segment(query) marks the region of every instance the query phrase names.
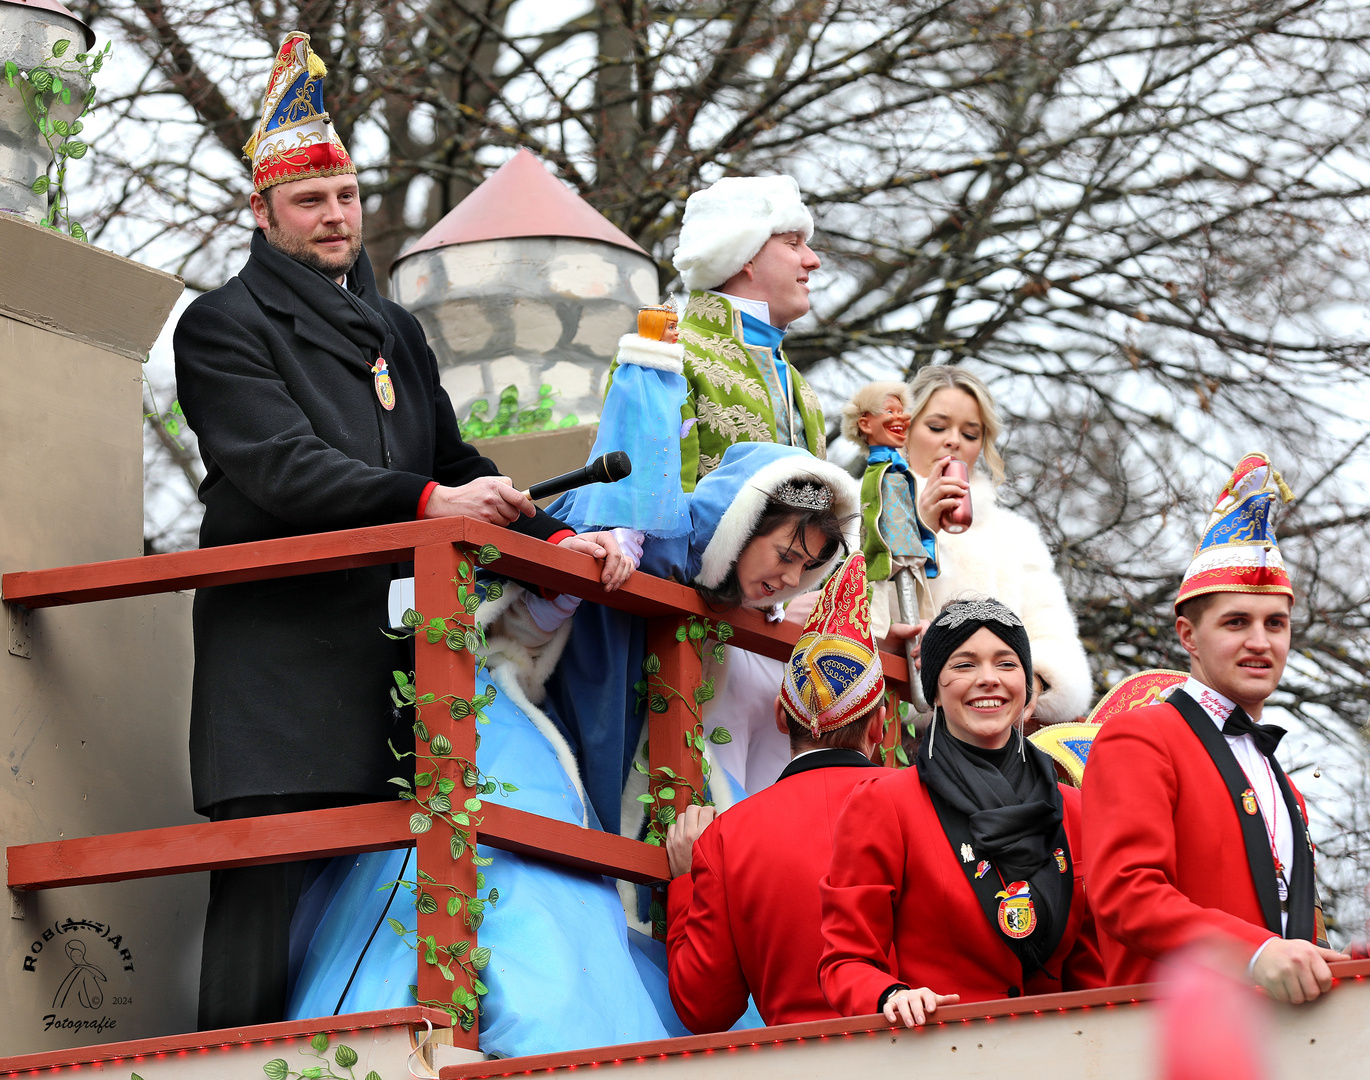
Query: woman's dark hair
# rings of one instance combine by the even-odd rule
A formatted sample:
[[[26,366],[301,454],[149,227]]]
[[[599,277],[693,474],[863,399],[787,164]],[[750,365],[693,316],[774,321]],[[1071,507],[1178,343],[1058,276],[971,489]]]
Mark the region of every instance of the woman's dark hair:
[[[843,529],[850,519],[840,517],[832,506],[822,510],[800,507],[769,496],[755,527],[739,550],[738,556],[757,537],[769,535],[779,529],[791,528],[790,543],[803,551],[807,559],[826,562],[840,551],[845,556],[848,551]],[[711,588],[695,583],[694,588],[706,602],[721,607],[736,607],[745,600],[737,575],[737,558],[718,586]],[[811,552],[803,545],[810,526],[818,529],[824,541],[819,551]],[[798,481],[800,487],[827,488],[821,483]]]

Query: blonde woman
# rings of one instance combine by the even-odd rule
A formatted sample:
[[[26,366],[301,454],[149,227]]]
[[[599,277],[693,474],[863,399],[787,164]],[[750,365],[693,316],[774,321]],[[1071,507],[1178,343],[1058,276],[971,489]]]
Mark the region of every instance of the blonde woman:
[[[998,505],[995,490],[1004,479],[1004,464],[995,444],[1002,429],[995,403],[986,385],[972,373],[955,365],[930,365],[920,370],[909,385],[909,410],[913,417],[905,442],[905,457],[917,480],[919,516],[932,530],[968,487],[962,480],[944,474],[945,463],[954,456],[970,466],[969,490],[974,513],[972,526],[960,534],[936,531],[938,573],[929,582],[934,606],[939,611],[955,598],[993,595],[1022,616],[1032,648],[1038,695],[1034,718],[1043,724],[1070,721],[1086,712],[1092,699],[1092,680],[1075,621],[1049,551],[1036,526],[1023,516]],[[878,590],[872,612],[878,635],[890,621],[888,602]]]

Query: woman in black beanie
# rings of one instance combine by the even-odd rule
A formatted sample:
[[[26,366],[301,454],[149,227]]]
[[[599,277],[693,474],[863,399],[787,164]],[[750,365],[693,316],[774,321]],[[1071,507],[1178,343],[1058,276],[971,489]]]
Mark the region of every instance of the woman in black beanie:
[[[891,1022],[922,1023],[939,1005],[1099,987],[1104,980],[1093,920],[1083,893],[1079,791],[1058,785],[1052,761],[1023,738],[1021,727],[1033,684],[1030,646],[1021,619],[998,601],[988,599],[953,602],[934,619],[922,642],[920,675],[925,697],[936,709],[913,768],[884,775],[854,789],[837,823],[829,875],[822,882],[824,950],[819,978],[829,1003],[845,1016],[882,1011]]]

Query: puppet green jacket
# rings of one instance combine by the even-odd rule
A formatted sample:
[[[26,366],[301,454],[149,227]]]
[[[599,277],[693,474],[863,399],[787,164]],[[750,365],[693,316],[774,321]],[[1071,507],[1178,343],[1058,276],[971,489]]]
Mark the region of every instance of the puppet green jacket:
[[[861,488],[862,526],[862,551],[867,563],[867,576],[869,581],[884,581],[891,577],[893,567],[887,540],[881,535],[880,520],[883,510],[882,482],[891,462],[886,460],[868,464],[863,476]],[[914,519],[917,524],[919,539],[928,557],[924,570],[928,578],[936,577],[938,572],[935,535],[920,521],[915,508]],[[910,493],[915,490],[911,482]]]

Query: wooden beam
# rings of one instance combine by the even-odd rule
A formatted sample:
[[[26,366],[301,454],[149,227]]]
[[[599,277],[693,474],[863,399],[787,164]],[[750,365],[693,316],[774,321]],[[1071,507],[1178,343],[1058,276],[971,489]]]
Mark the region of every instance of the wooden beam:
[[[737,609],[727,612],[712,611],[690,587],[637,572],[620,590],[605,592],[599,582],[599,567],[592,558],[492,525],[462,517],[386,525],[52,569],[6,573],[0,579],[4,601],[32,609],[206,587],[412,560],[415,547],[450,542],[475,547],[494,543],[502,557],[489,568],[501,575],[647,617],[687,614],[731,623],[735,631],[733,646],[785,661],[801,629],[792,623],[767,624],[759,613]],[[901,654],[882,652],[881,657],[887,680],[906,686],[906,666]]]
[[[8,887],[27,890],[58,888],[414,846],[408,823],[411,805],[397,800],[308,812],[190,825],[8,847]],[[668,878],[665,851],[623,837],[583,828],[503,806],[493,799],[483,807],[480,843],[577,869],[646,884]]]
[[[820,1047],[860,1046],[845,1039],[863,1035],[865,1046],[906,1043],[895,1050],[879,1076],[939,1075],[995,1075],[1016,1070],[1024,1075],[1083,1076],[1111,1075],[1100,1063],[1098,1035],[1067,1043],[1082,1017],[1074,1018],[1050,1047],[1056,1064],[1054,1069],[1023,1069],[1024,1047],[999,1025],[1018,1023],[1035,1026],[1048,1017],[1096,1008],[1105,1015],[1157,1000],[1164,992],[1163,984],[1152,983],[942,1006],[925,1026],[909,1031],[879,1015],[848,1017],[451,1065],[439,1068],[440,1080],[482,1080],[603,1069],[615,1076],[636,1068],[650,1075],[753,1077],[766,1076],[874,1075],[869,1058],[857,1058],[858,1066],[841,1067],[849,1051],[832,1050],[826,1057]],[[1362,1076],[1344,1045],[1359,1039],[1361,1030],[1343,1021],[1322,1038],[1311,1039],[1291,1025],[1315,1023],[1339,993],[1351,992],[1342,1005],[1358,1021],[1364,1013],[1362,981],[1370,974],[1370,962],[1345,962],[1329,965],[1339,984],[1328,999],[1313,1006],[1282,1007],[1270,1034],[1306,1054],[1311,1042],[1332,1059],[1347,1063],[1335,1076]],[[989,1055],[1003,1055],[1009,1067],[1001,1068],[997,1057],[973,1056],[974,1065],[956,1068],[919,1056],[920,1044],[948,1028],[962,1033],[956,1040],[964,1048],[978,1044]],[[757,1061],[752,1054],[808,1042],[815,1053],[806,1062],[773,1058]],[[992,1021],[997,1027],[972,1034],[965,1026],[980,1021]],[[1150,1074],[1155,1068],[1138,1068],[1127,1075]],[[938,1046],[945,1061],[954,1046]],[[1279,1053],[1274,1061],[1298,1060]],[[1286,1075],[1304,1075],[1306,1071],[1286,1070]],[[675,1059],[669,1074],[662,1066]]]
[[[415,545],[462,540],[469,519],[449,518],[308,535],[50,569],[3,574],[0,583],[4,600],[30,609],[160,593],[412,560]]]

